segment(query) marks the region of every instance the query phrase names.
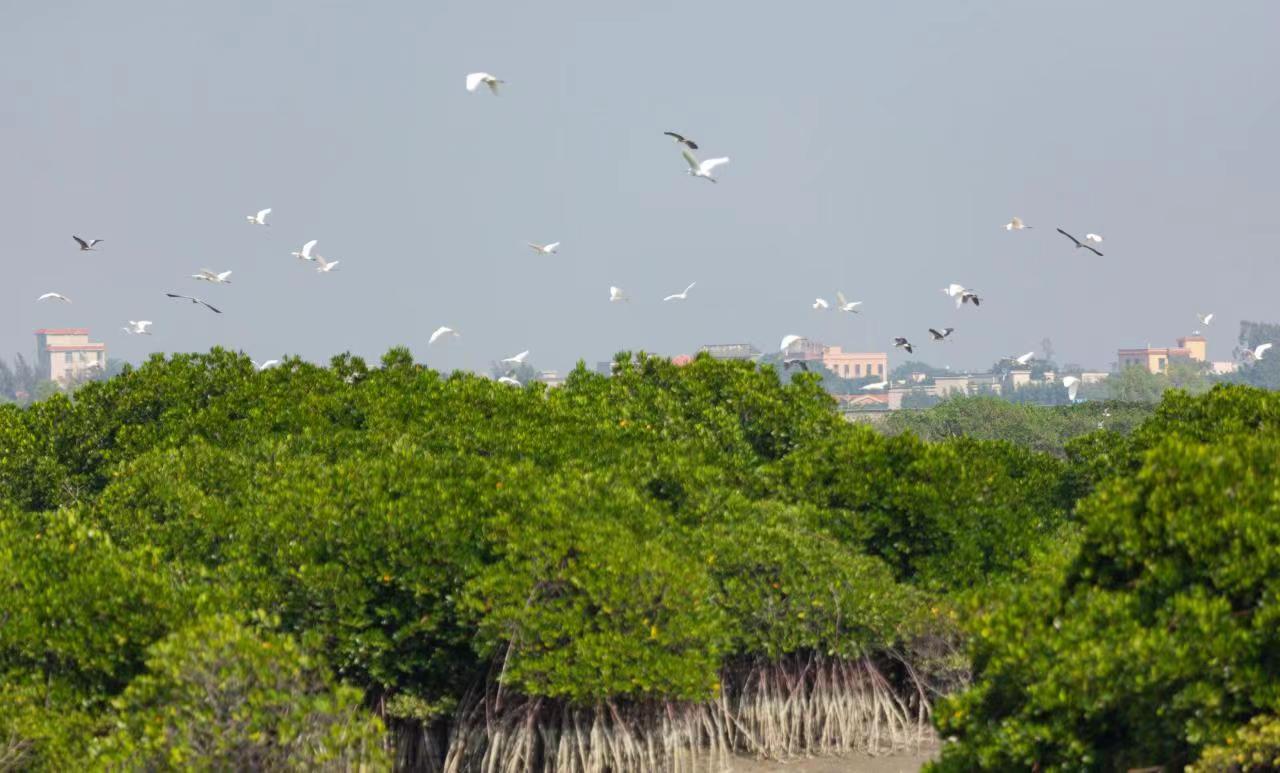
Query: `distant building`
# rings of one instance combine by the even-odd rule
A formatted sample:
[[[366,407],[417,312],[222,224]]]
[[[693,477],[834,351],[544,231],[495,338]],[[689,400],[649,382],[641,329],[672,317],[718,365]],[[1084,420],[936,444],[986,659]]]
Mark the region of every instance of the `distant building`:
[[[681,354],[673,357],[671,359],[672,364],[676,366],[683,366],[687,365],[693,361],[693,357],[687,354]]]
[[[757,360],[761,355],[760,350],[748,343],[738,343],[736,344],[714,344],[701,347],[699,351],[708,353],[713,359],[722,360]]]
[[[1239,366],[1235,361],[1214,361],[1210,363],[1210,372],[1215,375],[1227,375],[1236,372]]]
[[[1095,384],[1103,382],[1110,374],[1106,372],[1085,371],[1081,373],[1079,377],[1083,384]]]
[[[595,367],[595,371],[599,374],[607,376],[613,375],[614,369],[614,361],[598,361]]]
[[[1177,347],[1154,348],[1149,346],[1144,348],[1120,349],[1117,353],[1117,366],[1119,371],[1129,367],[1141,367],[1153,374],[1166,373],[1170,360],[1180,359],[1204,362],[1207,358],[1207,341],[1203,336],[1193,335],[1177,339]]]
[[[105,369],[107,364],[105,344],[90,342],[88,328],[61,328],[57,329],[40,329],[35,332],[37,340],[38,368],[42,377],[59,384],[64,384],[92,369]]]
[[[559,386],[564,383],[564,380],[557,371],[541,371],[533,380],[543,383],[550,387]]]
[[[822,347],[820,359],[824,367],[844,378],[855,379],[870,377],[885,377],[889,356],[885,353],[844,352],[840,346]]]

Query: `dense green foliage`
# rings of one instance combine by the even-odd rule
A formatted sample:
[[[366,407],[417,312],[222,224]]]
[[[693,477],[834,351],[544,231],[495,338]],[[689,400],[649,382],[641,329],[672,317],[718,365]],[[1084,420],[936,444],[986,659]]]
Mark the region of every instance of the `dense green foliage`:
[[[1108,402],[1089,402],[1074,406],[1046,407],[1029,404],[1016,404],[995,396],[957,397],[949,398],[927,411],[898,411],[888,416],[881,427],[890,435],[909,433],[926,440],[937,441],[960,437],[1007,441],[1024,448],[1064,456],[1068,440],[1102,430],[1126,434],[1150,417],[1154,407],[1148,405]]]
[[[347,356],[321,368],[296,360],[259,372],[243,356],[220,351],[162,359],[25,407],[0,405],[0,765],[61,770],[87,759],[121,767],[383,767],[374,710],[394,721],[441,718],[487,684],[566,709],[641,706],[748,694],[722,682],[736,674],[784,674],[765,665],[884,661],[916,673],[958,666],[933,644],[955,639],[954,609],[965,608],[975,686],[939,707],[948,769],[1089,768],[1188,761],[1232,735],[1263,745],[1270,730],[1249,720],[1277,713],[1278,506],[1280,401],[1246,387],[1220,387],[1202,398],[1173,391],[1157,409],[1103,402],[1043,409],[976,397],[890,417],[887,433],[842,421],[817,376],[701,357],[681,368],[659,358],[618,356],[612,378],[578,369],[557,389],[426,371],[395,349],[375,369]],[[244,711],[222,727],[230,704]]]
[[[362,691],[367,704],[429,714],[493,675],[518,692],[587,706],[602,700],[707,700],[716,697],[727,664],[808,652],[851,658],[887,652],[920,633],[930,595],[1007,573],[1066,517],[1070,505],[1058,497],[1062,462],[967,438],[931,445],[907,437],[889,438],[842,421],[814,375],[796,374],[784,385],[773,368],[699,358],[683,368],[655,358],[621,356],[611,379],[577,369],[562,388],[510,387],[470,375],[440,376],[393,349],[378,369],[344,356],[325,369],[294,360],[260,373],[243,356],[217,351],[154,359],[116,378],[22,408],[0,406],[0,544],[7,623],[0,631],[0,678],[10,701],[0,709],[0,738],[13,737],[36,766],[57,767],[90,745],[116,759],[195,753],[197,738],[150,725],[159,704],[176,706],[165,723],[201,712],[171,679],[176,670],[231,674],[251,685],[264,664],[246,658],[255,641],[301,641],[308,653],[322,652],[331,677]],[[310,666],[304,681],[341,713],[343,685],[316,681]],[[209,618],[224,627],[202,634],[226,647],[185,653]],[[293,722],[272,712],[274,687],[265,683],[258,724]]]
[[[1081,504],[1079,537],[1031,581],[1021,585],[973,623],[972,654],[976,685],[939,708],[941,732],[959,740],[947,746],[938,770],[1007,769],[1077,770],[1189,764],[1206,745],[1223,742],[1238,725],[1280,709],[1280,434],[1280,395],[1224,386],[1199,399],[1174,392],[1148,421],[1126,440],[1116,437],[1094,495]]]
[[[110,769],[280,770],[390,770],[383,747],[381,723],[362,712],[358,690],[334,685],[326,669],[305,654],[291,636],[254,634],[228,617],[208,617],[163,639],[150,647],[146,673],[136,678],[114,703],[119,718],[114,729],[92,750],[96,762]]]

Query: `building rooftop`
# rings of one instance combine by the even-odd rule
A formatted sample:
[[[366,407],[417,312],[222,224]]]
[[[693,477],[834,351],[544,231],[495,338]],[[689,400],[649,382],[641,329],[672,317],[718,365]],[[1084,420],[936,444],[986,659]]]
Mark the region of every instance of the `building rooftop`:
[[[45,329],[39,329],[34,332],[38,335],[89,335],[89,328],[55,328],[49,329]]]

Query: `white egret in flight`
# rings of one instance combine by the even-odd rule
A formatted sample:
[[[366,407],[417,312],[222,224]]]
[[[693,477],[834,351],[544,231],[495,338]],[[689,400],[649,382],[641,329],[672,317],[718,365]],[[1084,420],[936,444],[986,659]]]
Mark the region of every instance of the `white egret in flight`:
[[[71,299],[57,292],[49,292],[41,295],[37,300],[37,302],[48,300],[56,300],[70,304],[71,303]]]
[[[628,302],[630,299],[621,288],[614,286],[610,286],[610,302]]]
[[[731,160],[727,157],[715,158],[700,162],[687,150],[683,150],[682,154],[689,166],[688,174],[695,177],[704,178],[714,183],[718,181],[710,174],[716,167],[725,164]]]
[[[549,255],[556,254],[557,248],[562,244],[558,241],[543,245],[531,242],[527,243],[530,248],[543,255]]]
[[[293,256],[303,260],[314,261],[315,258],[312,256],[311,251],[319,241],[314,239],[305,243],[301,249],[302,250],[291,253]]]
[[[663,298],[664,302],[676,300],[682,301],[687,299],[688,292],[696,285],[696,281],[688,285],[682,292],[669,295]]]
[[[1024,224],[1020,217],[1014,216],[1009,223],[1005,224],[1004,228],[1008,231],[1031,229],[1032,227]]]
[[[460,333],[449,327],[445,326],[441,326],[433,332],[429,339],[428,345],[434,344],[437,340],[446,335],[456,337],[460,337]]]
[[[81,251],[87,251],[95,249],[95,246],[103,241],[102,239],[92,239],[87,241],[77,236],[73,235],[73,239],[77,242]]]
[[[245,216],[250,224],[263,225],[270,225],[266,222],[266,218],[272,211],[271,207],[259,211],[254,215]]]
[[[230,270],[218,273],[207,269],[201,269],[198,273],[190,276],[195,279],[216,284],[230,284],[229,276],[233,273]]]
[[[1273,346],[1273,344],[1269,342],[1258,345],[1252,349],[1248,349],[1244,350],[1245,358],[1252,361],[1258,361],[1262,359],[1265,352]]]
[[[851,302],[846,299],[842,292],[838,291],[836,295],[838,303],[837,309],[844,312],[859,313],[858,307],[863,303],[860,301],[853,301]]]
[[[475,92],[481,84],[486,85],[495,96],[499,93],[498,86],[506,82],[488,73],[482,72],[468,74],[466,77],[466,87],[469,92]]]

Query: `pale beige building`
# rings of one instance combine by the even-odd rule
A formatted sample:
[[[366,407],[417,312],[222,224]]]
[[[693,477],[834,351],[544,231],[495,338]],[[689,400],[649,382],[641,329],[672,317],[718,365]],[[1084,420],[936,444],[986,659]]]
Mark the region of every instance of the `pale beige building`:
[[[56,328],[36,330],[38,362],[41,377],[62,385],[94,368],[105,369],[107,364],[105,344],[90,341],[88,328]]]
[[[884,378],[888,370],[888,353],[846,352],[839,346],[827,346],[819,342],[804,338],[800,338],[789,345],[783,352],[784,357],[820,362],[824,368],[841,377],[849,379]]]
[[[1128,367],[1141,367],[1154,374],[1167,372],[1169,362],[1174,359],[1184,359],[1200,362],[1207,361],[1207,341],[1203,336],[1193,335],[1176,339],[1177,347],[1164,347],[1160,348],[1150,347],[1117,350],[1117,366],[1120,371]]]

